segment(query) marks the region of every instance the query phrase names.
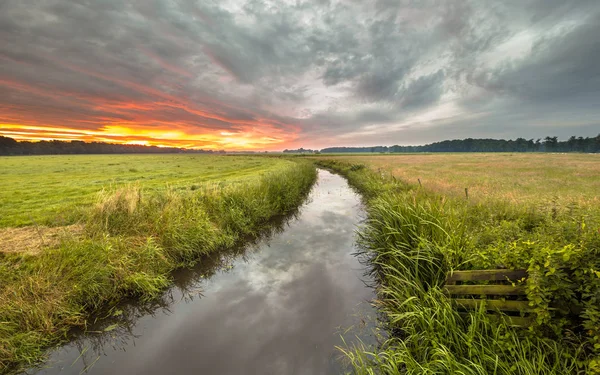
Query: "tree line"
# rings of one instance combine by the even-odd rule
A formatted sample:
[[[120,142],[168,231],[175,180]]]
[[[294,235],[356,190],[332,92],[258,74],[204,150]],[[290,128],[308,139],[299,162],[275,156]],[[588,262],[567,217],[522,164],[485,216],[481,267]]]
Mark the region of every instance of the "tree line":
[[[434,152],[567,152],[600,153],[600,134],[594,137],[577,137],[573,136],[564,141],[559,141],[557,137],[546,137],[538,140],[519,138],[515,140],[493,139],[476,139],[470,138],[459,140],[447,140],[419,146],[402,146],[398,145],[390,146],[356,147],[330,147],[319,150],[323,153],[391,153]],[[28,141],[17,141],[8,137],[0,136],[0,155],[42,155],[65,154],[117,154],[140,153],[222,153],[226,151],[201,150],[172,147],[164,147],[137,145],[128,145],[99,142],[67,141],[54,140],[34,142]],[[301,148],[296,150],[285,150],[286,153],[315,153],[320,151]]]
[[[286,149],[282,152],[285,153],[303,154],[306,153],[315,153],[319,152],[318,150],[314,150],[310,149],[298,148],[300,149]]]
[[[546,137],[535,140],[531,139],[518,138],[515,140],[493,139],[476,139],[470,138],[459,140],[447,140],[419,146],[402,146],[398,145],[390,146],[358,147],[331,147],[322,149],[321,153],[385,153],[389,152],[396,153],[429,152],[567,152],[600,153],[600,134],[595,137],[577,137],[573,136],[565,141],[559,141],[557,137]]]
[[[225,151],[200,150],[171,147],[164,147],[137,145],[128,145],[99,142],[69,141],[64,141],[56,140],[33,142],[27,141],[17,141],[9,137],[0,136],[0,155],[44,155],[67,154],[119,154],[142,153],[221,153]]]

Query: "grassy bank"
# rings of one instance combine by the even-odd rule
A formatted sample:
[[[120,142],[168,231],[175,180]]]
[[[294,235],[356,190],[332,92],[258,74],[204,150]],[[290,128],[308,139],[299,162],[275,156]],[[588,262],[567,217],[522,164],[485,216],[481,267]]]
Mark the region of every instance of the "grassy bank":
[[[502,187],[497,187],[496,196],[483,199],[466,199],[465,195],[433,189],[388,173],[364,159],[337,157],[318,159],[317,164],[341,172],[367,198],[368,220],[359,234],[363,249],[371,261],[373,275],[378,282],[378,306],[386,319],[390,338],[373,352],[361,347],[347,348],[346,352],[357,374],[586,374],[600,372],[600,212],[587,202],[598,200],[593,190],[581,200],[579,194],[588,190],[574,188],[570,197],[563,191],[560,198],[546,205],[544,199],[508,199],[502,197]],[[449,270],[488,269],[493,268],[527,269],[530,274],[526,282],[527,297],[535,319],[530,328],[515,328],[502,321],[493,321],[482,309],[462,317],[440,289]],[[515,172],[510,180],[527,184],[526,178]],[[500,166],[490,166],[489,177],[499,173]],[[440,181],[448,178],[441,170],[437,170]],[[549,192],[552,187],[541,187],[540,192]],[[568,185],[568,175],[561,184]]]
[[[227,167],[238,162],[238,174],[233,167],[221,175],[215,166],[214,178],[201,181],[201,173],[192,179],[193,169],[214,171],[205,164],[189,164],[181,183],[160,187],[159,177],[153,176],[154,184],[117,185],[96,194],[94,201],[83,199],[77,216],[80,229],[77,233],[64,231],[57,242],[43,244],[44,248],[34,255],[20,252],[0,252],[0,372],[15,371],[42,359],[46,348],[64,340],[72,327],[85,327],[87,318],[96,311],[128,297],[151,299],[157,297],[170,283],[170,274],[175,268],[192,265],[205,254],[233,246],[266,228],[272,218],[291,212],[301,203],[316,177],[315,169],[308,163],[262,158],[222,158]],[[38,217],[50,217],[41,209]],[[210,161],[202,158],[195,163]],[[178,173],[167,169],[164,173]]]

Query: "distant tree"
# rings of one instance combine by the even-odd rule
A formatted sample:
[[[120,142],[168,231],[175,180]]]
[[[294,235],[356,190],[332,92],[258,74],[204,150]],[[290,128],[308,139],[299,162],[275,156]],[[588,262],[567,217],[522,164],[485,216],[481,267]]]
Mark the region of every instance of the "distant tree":
[[[315,151],[316,150],[306,149],[305,149],[301,147],[301,148],[293,150],[290,150],[286,149],[282,152],[287,153],[314,153]]]
[[[14,146],[16,146],[18,142],[17,141],[13,139],[8,137],[0,136],[0,148],[16,147]]]
[[[547,136],[545,139],[544,144],[546,148],[546,151],[553,152],[553,151],[557,151],[558,140],[556,136],[552,137]]]
[[[35,142],[23,141],[17,141],[8,137],[0,136],[0,155],[37,155],[60,154],[99,154],[144,153],[214,153],[211,151],[166,147],[114,144],[99,142],[67,141],[62,141],[56,140]]]
[[[447,140],[433,143],[421,146],[406,146],[394,145],[389,147],[383,146],[361,147],[334,147],[322,149],[321,152],[326,153],[371,153],[392,152],[396,153],[405,152],[546,152],[600,152],[600,134],[596,137],[591,138],[577,137],[573,136],[566,141],[560,142],[556,136],[543,138],[525,140],[524,138],[518,138],[515,140],[493,139],[477,139],[469,138],[461,140]]]

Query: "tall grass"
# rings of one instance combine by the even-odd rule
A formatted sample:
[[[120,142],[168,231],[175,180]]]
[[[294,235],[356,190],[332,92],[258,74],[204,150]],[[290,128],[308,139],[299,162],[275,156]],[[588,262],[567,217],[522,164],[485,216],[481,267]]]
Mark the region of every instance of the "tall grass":
[[[581,374],[598,372],[597,349],[593,346],[598,325],[595,320],[597,309],[591,306],[600,296],[596,281],[580,260],[586,254],[589,269],[599,270],[598,232],[573,226],[567,209],[557,214],[551,210],[535,212],[529,207],[517,207],[501,203],[481,205],[454,199],[413,186],[342,161],[318,161],[319,165],[342,172],[367,198],[368,218],[359,233],[359,241],[365,256],[370,260],[372,274],[377,282],[377,305],[384,318],[389,338],[377,348],[367,348],[360,344],[342,349],[350,361],[355,374]],[[503,319],[493,319],[482,309],[461,315],[441,289],[448,271],[453,269],[492,268],[529,268],[528,296],[539,320],[529,329],[515,328]],[[562,302],[581,306],[586,312],[576,316],[568,312],[563,314],[554,307]],[[590,214],[587,219],[593,226],[598,225],[597,216]],[[565,242],[575,240],[578,246],[564,250]]]
[[[85,328],[88,317],[96,311],[116,303],[126,297],[135,297],[148,300],[158,297],[171,282],[170,274],[175,268],[193,265],[206,254],[233,246],[259,233],[270,225],[272,218],[289,213],[301,203],[316,177],[316,171],[310,163],[299,162],[287,164],[252,180],[224,186],[212,185],[190,190],[145,191],[142,187],[134,185],[100,193],[97,202],[86,215],[84,234],[82,238],[64,238],[58,247],[46,249],[37,256],[10,254],[0,256],[0,372],[15,372],[42,359],[46,348],[67,338],[70,329],[77,326]]]

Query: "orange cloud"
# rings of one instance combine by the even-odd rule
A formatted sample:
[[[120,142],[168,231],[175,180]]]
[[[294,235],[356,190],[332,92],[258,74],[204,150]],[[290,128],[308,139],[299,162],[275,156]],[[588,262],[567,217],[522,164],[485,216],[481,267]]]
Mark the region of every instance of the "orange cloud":
[[[196,102],[185,95],[180,96],[146,85],[92,71],[70,63],[65,63],[53,58],[52,62],[78,74],[83,74],[90,79],[108,82],[123,88],[134,94],[135,100],[124,93],[115,94],[92,91],[88,92],[67,87],[54,87],[50,84],[33,85],[10,78],[0,76],[0,85],[11,90],[17,99],[26,98],[15,103],[0,104],[0,134],[20,140],[76,140],[198,148],[238,150],[249,149],[280,149],[296,138],[300,130],[297,126],[274,118],[207,97],[202,97],[201,102]],[[174,71],[177,67],[164,67]]]

